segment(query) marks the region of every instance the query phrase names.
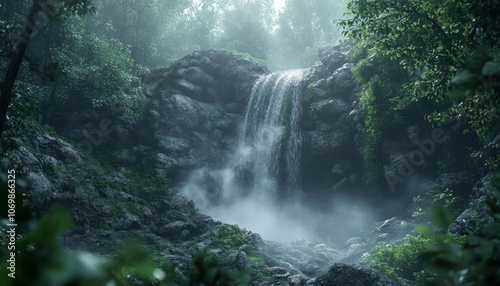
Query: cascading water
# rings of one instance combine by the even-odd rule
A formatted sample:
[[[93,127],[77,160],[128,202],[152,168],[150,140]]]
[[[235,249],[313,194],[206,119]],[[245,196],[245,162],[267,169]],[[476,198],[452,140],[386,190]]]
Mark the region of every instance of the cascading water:
[[[248,176],[250,193],[264,195],[272,194],[283,188],[286,193],[289,198],[297,195],[300,178],[299,170],[301,138],[299,124],[301,115],[300,98],[301,81],[303,74],[303,70],[293,70],[285,72],[273,74],[261,77],[253,87],[239,139],[239,150],[243,150],[248,158],[243,165],[239,165],[242,161],[237,157],[235,167]],[[285,186],[280,189],[279,182],[284,176]]]
[[[193,199],[202,212],[226,223],[233,223],[257,232],[267,239],[284,240],[303,238],[307,231],[302,223],[293,220],[302,216],[299,205],[300,189],[300,152],[302,142],[300,126],[301,114],[300,100],[304,70],[291,70],[263,76],[254,84],[233,153],[229,155],[223,169],[202,168],[194,172],[184,187],[184,194]]]

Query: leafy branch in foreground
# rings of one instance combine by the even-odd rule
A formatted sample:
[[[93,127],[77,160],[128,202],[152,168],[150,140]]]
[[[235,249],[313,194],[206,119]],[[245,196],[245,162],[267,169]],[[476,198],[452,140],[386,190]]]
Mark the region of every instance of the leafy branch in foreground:
[[[157,286],[188,285],[224,286],[235,285],[236,276],[230,271],[221,269],[217,261],[204,251],[193,256],[193,264],[187,278],[178,271],[173,263],[167,260],[157,263],[152,260],[153,254],[150,248],[138,245],[125,245],[122,253],[112,257],[103,257],[83,252],[74,252],[64,249],[58,240],[62,233],[73,226],[69,213],[64,207],[55,204],[40,221],[34,223],[32,230],[26,234],[17,237],[16,246],[17,250],[15,279],[11,279],[7,274],[6,253],[2,253],[2,260],[0,274],[0,285],[45,285],[49,286],[68,285],[153,285]],[[3,252],[8,248],[2,245]]]
[[[63,233],[74,226],[69,211],[61,205],[55,205],[38,221],[31,220],[25,214],[24,202],[21,195],[24,191],[26,185],[20,177],[16,193],[20,196],[16,210],[20,214],[16,218],[17,223],[15,247],[15,279],[8,276],[9,272],[7,261],[10,255],[6,244],[9,240],[3,235],[0,244],[0,285],[32,285],[51,286],[74,285],[90,286],[101,285],[147,285],[164,286],[179,285],[183,286],[192,285],[220,286],[231,285],[237,285],[235,276],[232,272],[222,269],[219,265],[218,261],[203,251],[193,256],[193,264],[187,278],[177,269],[175,265],[167,259],[153,260],[153,249],[136,243],[132,244],[126,242],[123,247],[124,251],[114,256],[101,256],[83,252],[75,252],[64,249],[59,240]],[[0,176],[1,193],[7,193],[7,176],[1,175],[6,173],[2,164]],[[7,228],[7,211],[3,209],[6,203],[2,207],[0,226],[4,235],[3,228]],[[241,285],[246,285],[244,281]]]
[[[493,221],[482,226],[477,235],[468,235],[464,247],[460,248],[452,244],[448,244],[443,240],[438,244],[423,252],[421,257],[430,264],[430,269],[436,273],[436,285],[460,285],[475,286],[500,285],[500,174],[497,174],[487,201],[493,215]]]

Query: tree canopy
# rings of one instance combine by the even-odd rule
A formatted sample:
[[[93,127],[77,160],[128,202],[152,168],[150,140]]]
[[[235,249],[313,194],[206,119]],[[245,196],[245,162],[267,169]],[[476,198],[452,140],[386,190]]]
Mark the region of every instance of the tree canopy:
[[[361,93],[361,101],[368,113],[365,123],[370,148],[365,149],[367,157],[376,158],[377,148],[382,136],[389,132],[385,128],[393,123],[395,114],[412,116],[411,110],[418,109],[418,115],[426,114],[426,119],[435,124],[442,124],[455,117],[464,118],[467,122],[467,129],[482,138],[493,136],[499,131],[498,86],[496,82],[499,74],[498,31],[500,4],[496,1],[467,1],[389,0],[385,1],[367,0],[351,0],[347,5],[349,12],[346,18],[340,22],[344,35],[357,41],[358,50],[354,75],[363,89]]]

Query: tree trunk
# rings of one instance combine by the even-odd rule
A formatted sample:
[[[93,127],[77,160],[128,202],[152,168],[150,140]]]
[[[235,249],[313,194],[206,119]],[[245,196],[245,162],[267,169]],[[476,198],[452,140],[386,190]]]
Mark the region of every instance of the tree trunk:
[[[34,30],[39,11],[40,12],[42,4],[45,0],[34,0],[34,1],[20,36],[17,41],[11,56],[7,71],[1,86],[0,95],[0,139],[2,136],[3,130],[6,119],[8,108],[12,98],[14,84],[24,56],[27,47]]]

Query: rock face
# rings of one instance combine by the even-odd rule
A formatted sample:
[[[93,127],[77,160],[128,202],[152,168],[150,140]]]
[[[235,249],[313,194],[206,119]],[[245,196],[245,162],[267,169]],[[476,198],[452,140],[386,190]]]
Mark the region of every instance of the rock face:
[[[158,175],[170,177],[174,182],[188,171],[207,163],[219,161],[230,147],[246,104],[246,100],[255,81],[259,76],[268,72],[264,65],[235,54],[223,51],[210,50],[194,53],[180,60],[167,69],[155,71],[144,78],[150,99],[145,117],[138,132],[142,138],[149,138],[148,146],[153,152],[147,160],[155,162],[155,170]]]
[[[156,174],[170,178],[174,184],[181,181],[187,173],[196,167],[221,164],[231,148],[244,115],[251,88],[258,77],[268,72],[264,65],[238,55],[222,51],[201,51],[185,57],[166,69],[154,71],[143,78],[145,85],[144,90],[150,101],[146,108],[146,115],[139,131],[135,132],[148,141],[143,142],[149,154],[145,156],[134,154],[123,158],[138,157],[146,158],[140,163],[147,169],[153,161]],[[356,146],[355,141],[358,131],[356,127],[362,119],[354,104],[356,90],[351,71],[353,64],[347,60],[352,43],[343,41],[322,48],[319,52],[320,63],[310,69],[303,81],[304,90],[301,96],[302,116],[301,128],[303,141],[302,143],[300,171],[303,188],[309,190],[309,195],[329,195],[358,187],[363,183],[363,163],[360,151]]]
[[[382,222],[378,222],[372,225],[368,230],[361,233],[357,236],[350,238],[344,242],[340,248],[345,251],[345,256],[339,261],[343,263],[354,264],[360,264],[364,262],[364,260],[377,245],[381,243],[387,243],[391,242],[395,243],[399,243],[403,241],[404,237],[410,234],[415,235],[414,229],[417,225],[411,222],[402,220],[395,217],[393,217]]]
[[[303,123],[302,127],[304,140],[302,154],[303,161],[301,167],[302,180],[304,184],[303,189],[316,190],[319,194],[330,195],[342,189],[352,188],[361,184],[363,167],[361,154],[355,147],[355,137],[358,132],[357,127],[361,118],[355,118],[349,115],[357,112],[354,102],[355,86],[351,71],[352,64],[347,59],[352,43],[345,41],[320,48],[318,53],[320,63],[312,67],[311,71],[305,80],[306,86],[302,100]]]
[[[333,264],[325,275],[318,277],[315,281],[313,285],[318,286],[400,286],[400,284],[384,275],[378,271],[373,269],[360,266],[356,266],[344,264]]]
[[[87,249],[92,245],[92,250],[104,253],[117,248],[116,241],[129,233],[139,232],[153,237],[157,235],[174,241],[192,238],[207,231],[215,225],[212,219],[197,212],[192,202],[175,194],[166,187],[154,190],[162,199],[150,200],[142,193],[147,189],[134,187],[133,178],[126,173],[112,169],[107,169],[91,160],[88,156],[75,146],[61,139],[53,137],[32,126],[32,133],[14,139],[14,147],[10,152],[12,157],[22,166],[22,171],[27,174],[26,178],[30,183],[28,188],[30,204],[35,218],[43,215],[50,205],[57,202],[71,209],[73,219],[78,227],[70,234],[73,238],[69,246],[76,249]],[[114,239],[100,239],[111,234]]]
[[[220,51],[201,51],[185,57],[167,69],[157,70],[144,77],[145,86],[144,90],[151,101],[146,108],[146,116],[137,134],[149,141],[144,141],[149,154],[142,163],[146,169],[153,161],[156,174],[171,178],[174,184],[182,179],[191,169],[209,164],[215,167],[223,162],[224,155],[231,149],[244,113],[252,86],[258,77],[268,72],[264,65],[238,55]],[[353,115],[359,113],[354,106],[355,84],[350,70],[353,65],[346,60],[352,44],[346,41],[323,47],[319,53],[320,63],[310,69],[303,81],[304,89],[301,99],[302,111],[302,120],[301,127],[303,140],[300,171],[304,189],[308,189],[310,194],[315,193],[326,195],[358,186],[362,183],[363,175],[362,157],[354,142],[358,132],[356,126],[360,123],[361,117]],[[144,157],[133,153],[131,157]]]
[[[478,230],[485,224],[493,222],[493,214],[486,202],[488,198],[488,190],[493,189],[492,182],[495,174],[489,174],[481,179],[474,187],[471,194],[467,208],[463,211],[449,227],[447,231],[459,235],[464,235],[477,234]]]
[[[266,241],[262,250],[274,257],[293,266],[306,278],[312,278],[325,273],[330,265],[341,260],[346,257],[346,252],[342,249],[336,249],[324,244],[315,244],[305,241],[297,241],[289,243],[285,243]]]

